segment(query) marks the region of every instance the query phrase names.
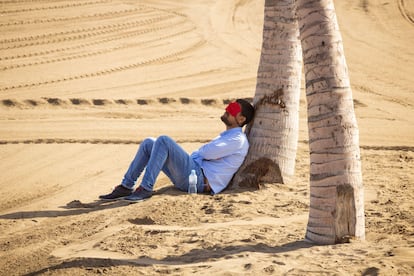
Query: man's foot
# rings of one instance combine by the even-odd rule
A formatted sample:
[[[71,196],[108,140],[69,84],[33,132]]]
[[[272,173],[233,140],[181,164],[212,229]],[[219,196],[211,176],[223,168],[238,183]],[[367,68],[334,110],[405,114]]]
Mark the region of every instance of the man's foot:
[[[132,194],[124,198],[124,200],[131,202],[135,202],[142,201],[151,197],[152,195],[152,191],[148,191],[141,187],[138,187]]]
[[[121,185],[117,185],[111,193],[103,195],[100,195],[99,198],[103,200],[114,200],[123,198],[132,194],[132,190],[131,190]]]

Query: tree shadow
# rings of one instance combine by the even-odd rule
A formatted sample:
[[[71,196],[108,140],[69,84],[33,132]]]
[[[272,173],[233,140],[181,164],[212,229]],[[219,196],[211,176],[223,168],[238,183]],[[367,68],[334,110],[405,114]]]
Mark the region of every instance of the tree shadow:
[[[127,266],[144,267],[154,265],[178,265],[195,264],[222,258],[230,259],[232,255],[236,255],[245,252],[252,252],[274,254],[281,254],[315,246],[315,245],[305,241],[306,240],[300,240],[273,247],[262,243],[251,245],[230,246],[209,248],[205,249],[194,249],[180,256],[168,256],[162,259],[155,259],[147,257],[140,257],[136,259],[120,259],[98,258],[78,258],[64,261],[60,263],[37,271],[31,272],[24,275],[31,276],[40,275],[46,272],[50,272],[56,270],[72,268],[106,268],[118,266]]]
[[[252,244],[233,246],[225,246],[227,247],[214,246],[210,248],[200,249],[194,249],[180,256],[169,256],[163,259],[162,258],[162,262],[166,262],[170,264],[177,265],[182,264],[202,262],[207,261],[213,259],[219,259],[224,257],[233,255],[237,255],[244,252],[251,252],[273,254],[279,254],[297,250],[305,248],[309,248],[315,246],[315,245],[304,240],[287,243],[279,246],[270,246],[264,243]]]

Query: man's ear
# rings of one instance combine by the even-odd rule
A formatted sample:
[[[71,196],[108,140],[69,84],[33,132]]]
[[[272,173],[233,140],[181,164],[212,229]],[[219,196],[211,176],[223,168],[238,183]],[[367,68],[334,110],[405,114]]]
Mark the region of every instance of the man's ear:
[[[243,126],[246,120],[246,117],[244,116],[240,113],[238,117],[239,117],[237,120],[238,124],[242,126]]]

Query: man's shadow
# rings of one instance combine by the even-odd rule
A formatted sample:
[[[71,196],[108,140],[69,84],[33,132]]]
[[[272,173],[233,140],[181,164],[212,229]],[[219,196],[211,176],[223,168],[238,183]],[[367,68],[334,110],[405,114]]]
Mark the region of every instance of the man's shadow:
[[[25,211],[9,213],[9,214],[0,215],[0,219],[18,219],[43,218],[60,217],[78,215],[89,213],[105,209],[110,209],[125,206],[130,204],[122,201],[104,201],[98,200],[93,202],[87,203],[83,203],[78,200],[73,200],[64,206],[60,206],[64,210],[56,210],[34,211]]]
[[[79,215],[85,214],[106,209],[110,209],[117,208],[130,205],[136,203],[133,203],[121,200],[108,201],[100,200],[92,201],[94,202],[84,203],[76,199],[59,208],[61,210],[29,211],[14,212],[7,214],[0,215],[0,219],[25,219],[44,218],[61,217]],[[173,186],[166,186],[154,191],[153,197],[160,196],[160,195],[179,196],[185,195],[184,192],[179,190]]]

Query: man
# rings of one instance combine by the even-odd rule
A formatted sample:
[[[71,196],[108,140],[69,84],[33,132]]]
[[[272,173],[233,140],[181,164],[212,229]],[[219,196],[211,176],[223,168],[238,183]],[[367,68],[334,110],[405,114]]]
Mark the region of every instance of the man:
[[[222,122],[226,125],[226,130],[213,140],[190,155],[183,150],[177,143],[167,136],[161,136],[156,139],[148,138],[142,142],[121,183],[109,194],[101,195],[100,199],[107,200],[124,199],[128,201],[140,201],[151,197],[153,189],[157,177],[162,170],[177,188],[183,191],[187,191],[189,183],[189,175],[193,169],[197,175],[197,189],[198,193],[208,192],[215,195],[226,188],[235,173],[243,162],[248,150],[249,144],[246,136],[242,130],[243,126],[247,124],[253,119],[254,109],[252,105],[243,99],[238,99],[227,106],[224,113],[221,117]],[[132,191],[136,181],[145,168],[145,172],[142,181],[138,188]]]

